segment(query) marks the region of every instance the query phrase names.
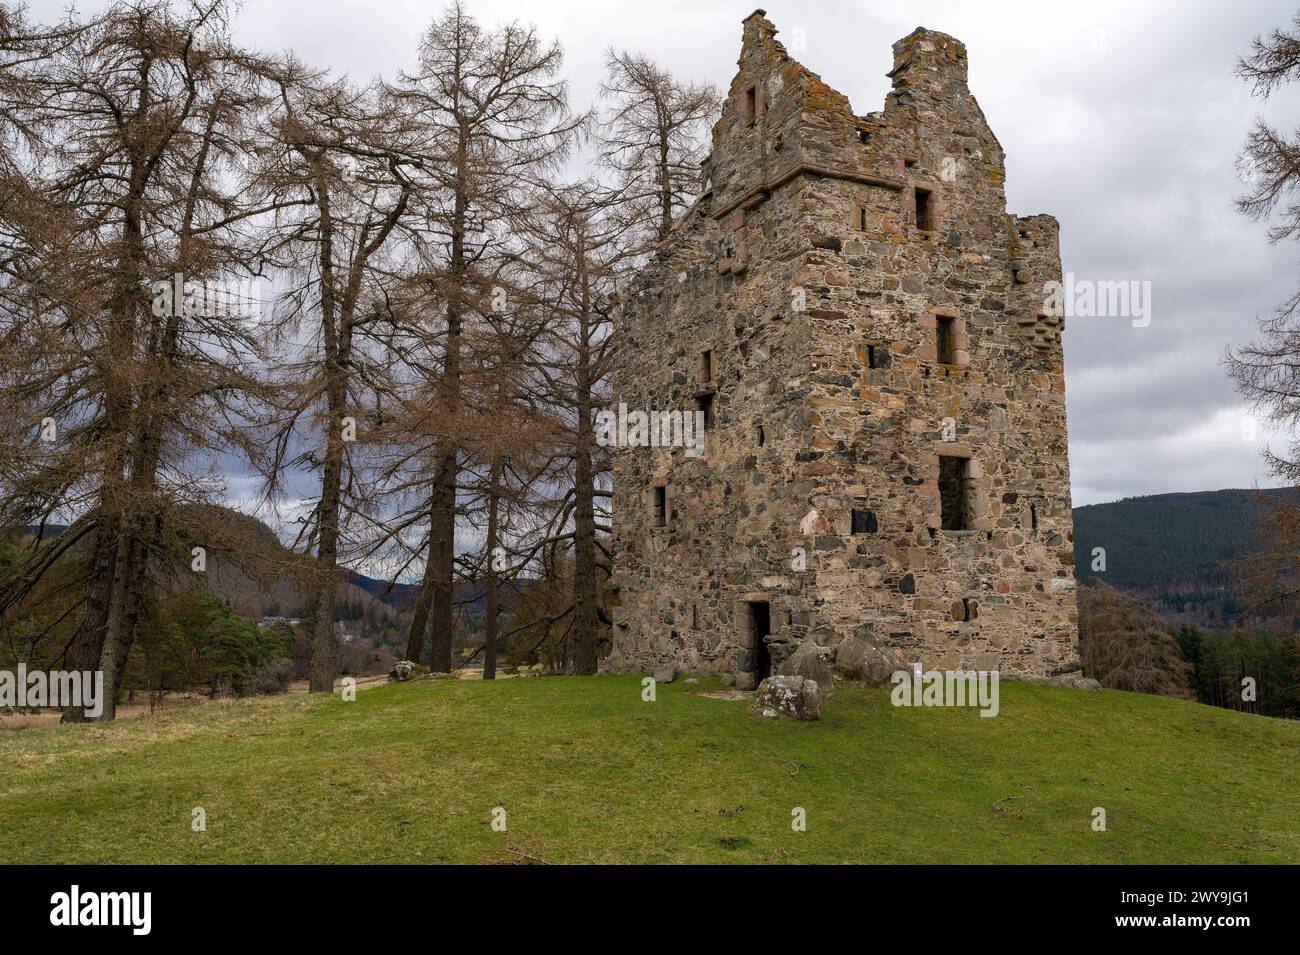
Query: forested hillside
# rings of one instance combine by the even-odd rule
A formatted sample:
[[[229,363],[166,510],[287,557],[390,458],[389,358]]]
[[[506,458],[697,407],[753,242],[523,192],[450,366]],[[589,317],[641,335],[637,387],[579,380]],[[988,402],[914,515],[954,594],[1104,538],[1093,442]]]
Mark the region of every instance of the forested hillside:
[[[1075,508],[1075,570],[1082,585],[1100,581],[1123,590],[1137,591],[1150,598],[1157,613],[1166,618],[1207,627],[1225,627],[1237,623],[1250,606],[1234,583],[1232,563],[1255,549],[1260,520],[1267,510],[1258,496],[1286,493],[1281,489],[1266,490],[1231,489],[1215,491],[1153,495]],[[1097,547],[1104,551],[1104,571],[1093,571]]]

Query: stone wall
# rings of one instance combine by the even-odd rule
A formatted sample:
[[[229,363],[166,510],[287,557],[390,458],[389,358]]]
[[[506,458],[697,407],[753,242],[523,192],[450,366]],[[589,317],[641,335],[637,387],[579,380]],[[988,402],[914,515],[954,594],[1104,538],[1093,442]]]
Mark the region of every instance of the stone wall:
[[[869,649],[888,665],[971,667],[1034,678],[1077,668],[1077,637],[1060,319],[1044,314],[1044,283],[1061,278],[1056,223],[1050,216],[1015,217],[1005,211],[1003,152],[966,85],[966,49],[950,36],[919,29],[894,45],[893,87],[882,112],[855,117],[846,99],[789,57],[761,10],[745,20],[739,69],[714,132],[705,192],[640,277],[618,318],[617,402],[648,411],[713,405],[705,453],[693,458],[682,449],[628,448],[614,451],[614,646],[607,668],[648,671],[664,664],[731,675],[741,687],[754,684],[765,652],[754,644],[753,603],[768,603],[771,629],[765,649],[776,671],[790,671],[815,658],[823,667]],[[939,457],[965,459],[959,505],[965,529],[944,529]],[[951,328],[952,354],[939,354],[938,327]],[[655,487],[666,497],[665,526],[657,526]]]

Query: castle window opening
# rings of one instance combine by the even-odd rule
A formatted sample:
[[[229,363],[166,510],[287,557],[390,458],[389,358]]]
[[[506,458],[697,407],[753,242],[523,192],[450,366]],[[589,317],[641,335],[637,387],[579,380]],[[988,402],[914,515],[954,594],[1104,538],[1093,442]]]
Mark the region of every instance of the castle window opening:
[[[662,486],[657,486],[653,488],[654,527],[667,527],[666,487]]]
[[[713,407],[714,409],[714,396],[712,393],[700,394],[696,399],[697,410],[701,412],[703,416],[703,423],[705,428],[712,427],[714,418]]]
[[[851,530],[854,535],[863,534],[875,534],[878,529],[877,519],[873,511],[865,509],[855,509],[851,510]]]
[[[914,190],[914,222],[917,229],[924,231],[933,230],[931,194],[930,190],[917,187]]]
[[[945,530],[970,530],[971,517],[970,510],[970,459],[951,456],[940,456],[939,486],[941,499],[941,528]]]
[[[939,363],[952,365],[957,363],[956,334],[956,318],[939,315],[936,319],[936,358]]]

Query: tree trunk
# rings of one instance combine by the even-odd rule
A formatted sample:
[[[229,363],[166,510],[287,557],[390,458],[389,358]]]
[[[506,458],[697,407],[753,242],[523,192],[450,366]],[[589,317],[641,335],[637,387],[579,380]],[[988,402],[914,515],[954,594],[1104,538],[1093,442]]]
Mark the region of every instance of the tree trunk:
[[[498,637],[499,587],[495,552],[499,545],[498,513],[499,509],[499,489],[503,468],[503,461],[500,455],[493,455],[489,478],[487,539],[487,573],[485,607],[485,637],[483,679],[488,680],[495,678]]]
[[[332,692],[336,659],[336,642],[334,630],[334,613],[337,582],[338,524],[342,463],[341,416],[335,412],[330,415],[331,429],[327,441],[326,459],[322,477],[317,564],[318,582],[317,614],[309,664],[309,693],[323,693]]]
[[[442,457],[439,463],[433,491],[433,515],[430,544],[430,561],[433,567],[430,577],[431,586],[430,633],[430,672],[451,672],[454,621],[454,567],[456,475],[457,454],[453,453]]]
[[[592,399],[590,281],[587,265],[587,249],[580,243],[578,253],[579,276],[582,292],[582,313],[579,320],[579,336],[576,370],[577,399],[574,534],[575,556],[574,579],[574,627],[575,639],[574,672],[581,675],[593,675],[597,671],[599,627],[595,548],[594,477],[592,462]]]
[[[575,536],[574,622],[575,642],[575,674],[591,675],[597,672],[599,647],[599,629],[598,592],[591,460],[589,454],[580,450],[577,457],[574,522]]]
[[[423,648],[428,632],[428,620],[433,591],[433,578],[436,568],[435,563],[432,559],[433,544],[432,535],[436,519],[433,497],[431,493],[429,513],[431,535],[426,554],[425,567],[413,612],[406,652],[406,659],[419,663],[423,654]]]
[[[322,471],[320,501],[317,515],[316,618],[308,666],[309,693],[332,692],[336,657],[334,625],[343,452],[342,432],[347,392],[347,363],[350,351],[350,307],[337,287],[333,250],[334,230],[329,189],[325,179],[322,160],[316,157],[321,240],[320,246],[321,298],[324,384],[327,404],[325,458]]]
[[[451,672],[454,617],[454,577],[458,449],[448,435],[442,451],[432,491],[430,543],[430,559],[433,563],[431,601],[430,672]],[[444,373],[442,381],[443,398],[449,421],[456,422],[460,398],[461,342],[467,269],[464,247],[469,202],[466,169],[467,133],[462,127],[458,155],[454,212],[450,233],[451,241]]]
[[[119,537],[114,561],[115,569],[110,593],[106,628],[98,668],[103,674],[103,706],[99,721],[112,721],[116,715],[117,677],[119,669],[119,659],[124,659],[124,629],[128,592],[129,564],[132,547],[132,537],[124,531]]]
[[[117,526],[111,518],[101,514],[95,533],[90,572],[90,589],[87,609],[72,645],[68,668],[79,671],[92,671],[98,669],[103,649],[109,617],[109,607],[114,578]],[[82,705],[65,707],[60,722],[69,723],[85,722],[86,717]]]
[[[670,144],[666,130],[661,130],[660,135],[658,164],[660,211],[660,222],[658,232],[658,241],[663,242],[671,231],[673,214],[672,209],[672,203],[673,197],[669,166],[670,158]]]

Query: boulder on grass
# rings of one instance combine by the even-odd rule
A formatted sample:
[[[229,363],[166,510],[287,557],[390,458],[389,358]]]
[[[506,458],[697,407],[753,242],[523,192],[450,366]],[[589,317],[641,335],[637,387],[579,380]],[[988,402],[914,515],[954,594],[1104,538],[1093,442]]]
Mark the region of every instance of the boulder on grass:
[[[779,665],[777,674],[803,677],[815,681],[823,695],[834,689],[834,675],[831,663],[833,656],[830,650],[810,642],[804,642]]]
[[[1084,677],[1080,671],[1075,671],[1054,676],[1048,682],[1051,686],[1068,688],[1086,691],[1096,692],[1101,690],[1101,685],[1097,680]]]
[[[389,682],[403,682],[411,680],[416,676],[418,665],[408,660],[403,660],[396,663],[390,671],[388,675]]]
[[[673,665],[665,668],[658,669],[653,672],[653,679],[656,684],[670,684],[676,679],[677,671]]]
[[[814,680],[792,675],[777,675],[765,679],[759,684],[752,704],[755,711],[761,716],[773,718],[783,715],[797,720],[815,720],[819,718],[821,695],[818,685]]]
[[[889,683],[892,673],[907,667],[870,641],[858,636],[849,636],[843,640],[837,649],[834,665],[835,673],[848,680],[859,681],[871,686],[881,686]]]

